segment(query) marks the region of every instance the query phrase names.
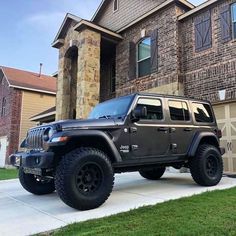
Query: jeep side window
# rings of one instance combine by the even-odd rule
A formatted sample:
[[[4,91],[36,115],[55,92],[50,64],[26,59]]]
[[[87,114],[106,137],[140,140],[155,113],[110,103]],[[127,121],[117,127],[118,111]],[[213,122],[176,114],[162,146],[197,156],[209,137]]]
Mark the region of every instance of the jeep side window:
[[[190,115],[188,107],[186,102],[178,101],[169,101],[169,105],[170,115],[171,120],[176,121],[189,121],[190,119]]]
[[[162,104],[160,100],[158,99],[141,98],[138,100],[137,107],[141,107],[145,106],[147,109],[147,117],[141,120],[162,120],[163,118],[163,113]]]
[[[193,110],[196,122],[203,123],[212,123],[214,120],[210,106],[208,104],[198,103],[194,103],[196,102],[192,103]]]

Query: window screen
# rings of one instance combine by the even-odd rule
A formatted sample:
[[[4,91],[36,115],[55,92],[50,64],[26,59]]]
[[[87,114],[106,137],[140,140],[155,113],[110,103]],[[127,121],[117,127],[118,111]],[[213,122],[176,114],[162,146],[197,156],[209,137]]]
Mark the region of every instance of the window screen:
[[[214,121],[211,109],[209,105],[208,104],[196,103],[192,103],[193,107],[194,117],[195,115],[196,122],[205,123],[212,123]]]
[[[1,116],[5,116],[6,114],[6,99],[4,96],[2,100],[2,105]]]
[[[138,46],[138,76],[140,77],[145,76],[149,74],[150,74],[151,70],[151,38],[149,37],[150,38],[146,38],[139,43]]]
[[[162,105],[160,100],[156,99],[141,98],[138,100],[137,107],[141,107],[145,106],[147,109],[147,117],[146,117],[142,120],[162,120],[163,118],[163,114]]]
[[[114,0],[113,5],[113,10],[114,12],[118,11],[118,0]]]
[[[187,102],[175,101],[169,101],[169,107],[171,120],[178,121],[188,121],[190,120],[190,116],[187,104],[185,103]]]

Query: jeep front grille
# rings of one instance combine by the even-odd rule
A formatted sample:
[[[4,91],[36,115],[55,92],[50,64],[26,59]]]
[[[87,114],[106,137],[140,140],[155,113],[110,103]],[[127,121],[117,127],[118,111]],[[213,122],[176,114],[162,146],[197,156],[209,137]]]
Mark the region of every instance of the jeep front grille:
[[[39,149],[37,150],[43,149],[43,137],[44,131],[48,128],[46,127],[40,127],[42,128],[37,128],[29,130],[26,140],[26,145],[28,149]]]

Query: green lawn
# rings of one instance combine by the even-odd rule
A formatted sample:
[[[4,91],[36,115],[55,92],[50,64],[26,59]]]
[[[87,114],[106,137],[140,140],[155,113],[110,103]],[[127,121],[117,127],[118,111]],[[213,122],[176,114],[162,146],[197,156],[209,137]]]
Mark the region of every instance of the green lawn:
[[[5,180],[18,178],[18,170],[16,169],[0,169],[0,180]]]
[[[228,190],[209,192],[191,197],[167,202],[153,206],[140,208],[132,211],[101,219],[88,221],[83,223],[74,224],[49,234],[52,235],[59,235],[63,236],[68,235],[88,236],[103,235],[103,236],[120,235],[124,236],[128,235],[137,236],[160,235],[177,235],[182,236],[199,235],[213,236],[217,235],[221,236],[226,235],[236,235],[236,188]]]

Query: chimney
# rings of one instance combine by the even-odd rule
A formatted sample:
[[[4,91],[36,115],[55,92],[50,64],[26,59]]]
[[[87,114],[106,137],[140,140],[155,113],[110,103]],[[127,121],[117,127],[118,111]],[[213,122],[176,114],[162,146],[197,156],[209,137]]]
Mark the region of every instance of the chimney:
[[[40,63],[39,78],[40,76],[41,78],[42,70],[43,63]]]

